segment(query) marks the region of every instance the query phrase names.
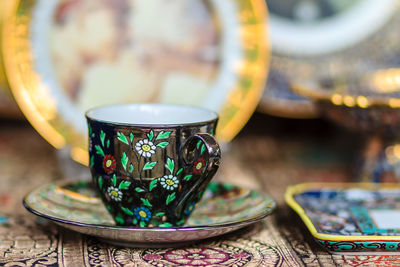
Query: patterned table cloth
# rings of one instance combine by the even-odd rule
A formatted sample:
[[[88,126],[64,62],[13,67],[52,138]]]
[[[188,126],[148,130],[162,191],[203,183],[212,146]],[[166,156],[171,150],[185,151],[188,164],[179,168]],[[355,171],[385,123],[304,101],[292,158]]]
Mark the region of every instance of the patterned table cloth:
[[[252,122],[229,147],[223,156],[222,169],[217,179],[268,192],[277,200],[279,207],[273,215],[258,223],[232,233],[179,248],[145,249],[124,248],[103,243],[93,237],[79,234],[59,227],[52,223],[28,213],[21,204],[22,197],[29,191],[46,182],[72,178],[74,172],[67,174],[65,159],[42,139],[30,126],[19,122],[0,122],[0,266],[332,266],[400,266],[400,256],[353,256],[331,255],[316,244],[297,215],[287,207],[283,200],[283,193],[287,185],[308,181],[342,181],[350,179],[350,172],[348,156],[348,143],[348,133],[342,132],[329,133],[323,138],[314,135],[307,131],[300,131],[300,135],[286,135],[276,134],[283,130],[278,127],[273,130],[260,130],[259,124],[277,121],[268,117],[262,117],[261,121]],[[337,147],[345,148],[338,152]]]

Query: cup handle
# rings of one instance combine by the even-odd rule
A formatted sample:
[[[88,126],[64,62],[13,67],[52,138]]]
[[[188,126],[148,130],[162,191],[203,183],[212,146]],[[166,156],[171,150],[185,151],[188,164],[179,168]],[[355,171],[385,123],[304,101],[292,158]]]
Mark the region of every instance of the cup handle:
[[[205,147],[206,154],[203,158],[207,164],[203,172],[190,189],[186,194],[181,197],[176,206],[175,215],[179,218],[181,214],[186,202],[193,193],[193,192],[200,191],[199,189],[206,186],[212,178],[218,169],[220,164],[221,152],[219,145],[216,140],[213,136],[207,133],[197,133],[188,138],[182,149],[183,159],[189,168],[193,167],[196,152],[202,147],[202,145],[198,145],[200,141]]]

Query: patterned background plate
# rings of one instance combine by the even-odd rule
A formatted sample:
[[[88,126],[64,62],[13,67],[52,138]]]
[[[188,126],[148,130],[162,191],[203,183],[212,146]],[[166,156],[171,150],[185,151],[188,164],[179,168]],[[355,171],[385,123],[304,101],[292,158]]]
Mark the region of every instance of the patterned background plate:
[[[266,86],[258,107],[258,111],[274,116],[291,118],[302,119],[309,119],[319,117],[319,112],[316,104],[308,98],[300,96],[301,95],[295,93],[291,88],[290,82],[285,75],[272,68],[274,62],[271,62],[271,67]]]
[[[64,185],[48,184],[42,186],[29,193],[24,199],[24,206],[31,212],[37,215],[48,219],[66,228],[82,233],[98,237],[107,242],[120,245],[142,247],[175,246],[228,233],[258,221],[270,214],[276,207],[275,201],[267,194],[227,184],[217,183],[211,183],[205,193],[203,198],[198,204],[185,226],[173,228],[140,228],[116,226],[113,220],[106,210],[101,201],[96,195],[88,182],[82,181]]]
[[[221,1],[213,0],[175,0],[167,3],[162,0],[137,1],[133,0],[80,1],[72,0],[47,1],[43,0],[21,1],[16,0],[7,14],[4,25],[4,51],[6,71],[14,96],[22,111],[31,123],[44,138],[57,148],[70,147],[72,159],[87,164],[86,126],[83,114],[90,107],[108,104],[138,102],[155,102],[196,105],[217,111],[221,115],[216,135],[221,142],[229,142],[242,128],[253,112],[260,98],[268,70],[269,46],[265,21],[267,10],[263,0],[242,1],[238,0]]]
[[[297,82],[331,79],[333,83],[340,83],[345,73],[351,77],[363,72],[376,63],[382,64],[381,66],[397,64],[399,56],[394,56],[399,50],[400,37],[397,33],[400,21],[399,16],[399,2],[395,0],[385,0],[381,1],[369,0],[317,0],[313,1],[303,0],[266,0],[269,7],[269,21],[272,50],[270,79],[267,84],[267,89],[275,87],[272,77],[273,73],[282,82],[278,85],[285,94],[270,94],[265,91],[261,103],[271,102],[276,98],[280,98],[280,101],[289,105],[272,105],[270,111],[268,106],[260,104],[261,109],[273,114],[288,117],[306,116],[310,117],[318,115],[317,110],[313,103],[314,95],[310,93],[298,96],[299,92],[291,90],[290,83]]]
[[[400,186],[395,184],[349,183],[338,184],[326,183],[311,183],[290,186],[285,193],[285,200],[300,216],[317,242],[332,253],[363,254],[393,253],[400,254]]]

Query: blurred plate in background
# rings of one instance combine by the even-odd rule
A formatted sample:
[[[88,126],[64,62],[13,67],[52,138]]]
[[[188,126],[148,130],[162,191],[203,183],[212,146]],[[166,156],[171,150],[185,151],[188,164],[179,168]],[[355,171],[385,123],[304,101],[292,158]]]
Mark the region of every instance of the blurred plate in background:
[[[328,77],[337,77],[345,74],[350,75],[356,70],[368,67],[369,61],[362,59],[367,58],[374,60],[383,60],[391,50],[398,45],[398,36],[396,14],[398,14],[398,0],[393,0],[288,0],[266,0],[270,14],[268,23],[270,27],[272,48],[271,67],[271,75],[260,104],[260,109],[277,116],[294,117],[318,117],[317,110],[312,100],[297,95],[289,88],[293,80],[315,80]],[[272,102],[283,104],[268,105]]]
[[[20,111],[12,96],[5,74],[3,58],[0,52],[0,118],[16,119],[16,118],[20,119],[24,117],[23,116]],[[7,6],[11,3],[12,0],[4,0],[0,2],[0,30],[3,23],[3,19],[5,10],[7,10]],[[0,43],[1,45],[2,38],[0,34]]]
[[[299,119],[309,119],[318,117],[319,115],[316,104],[311,100],[305,97],[299,95],[292,91],[288,77],[283,73],[273,68],[274,65],[274,61],[271,62],[271,67],[266,86],[258,107],[258,111],[271,115],[281,117]]]
[[[222,142],[229,142],[241,129],[254,111],[260,98],[268,70],[269,46],[265,21],[267,11],[263,0],[242,1],[238,0],[221,1],[183,0],[164,1],[160,0],[60,0],[54,1],[37,0],[33,1],[16,1],[9,13],[4,25],[4,50],[6,70],[15,97],[24,114],[41,135],[57,148],[70,147],[72,159],[87,164],[85,110],[95,106],[118,103],[151,102],[182,104],[202,106],[216,111],[221,115],[216,137]]]

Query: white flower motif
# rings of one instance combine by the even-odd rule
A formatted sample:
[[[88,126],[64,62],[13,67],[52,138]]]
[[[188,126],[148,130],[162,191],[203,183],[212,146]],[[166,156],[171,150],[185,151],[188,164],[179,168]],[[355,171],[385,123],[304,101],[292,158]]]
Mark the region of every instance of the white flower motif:
[[[141,156],[149,158],[155,153],[156,147],[153,143],[147,139],[142,139],[136,143],[135,148],[137,151]]]
[[[164,175],[164,176],[160,178],[160,182],[162,186],[163,187],[168,190],[173,190],[178,187],[179,183],[179,182],[178,178],[172,175]]]
[[[118,188],[111,186],[107,189],[108,194],[113,200],[117,201],[121,201],[122,199],[123,194]]]

